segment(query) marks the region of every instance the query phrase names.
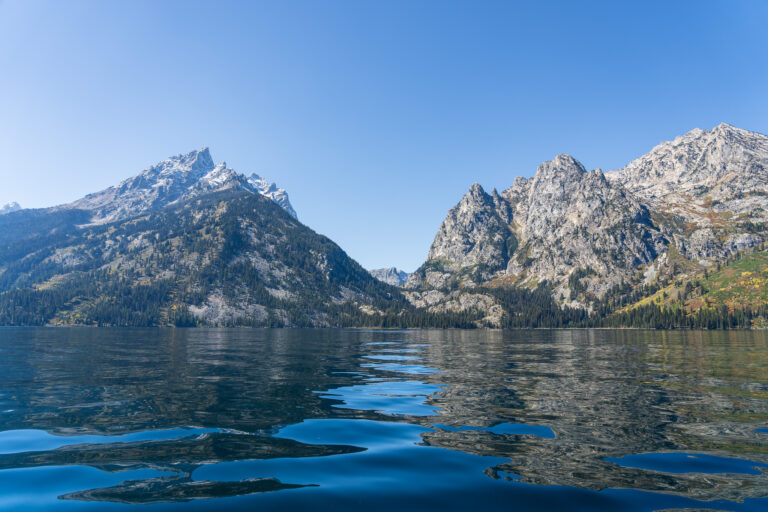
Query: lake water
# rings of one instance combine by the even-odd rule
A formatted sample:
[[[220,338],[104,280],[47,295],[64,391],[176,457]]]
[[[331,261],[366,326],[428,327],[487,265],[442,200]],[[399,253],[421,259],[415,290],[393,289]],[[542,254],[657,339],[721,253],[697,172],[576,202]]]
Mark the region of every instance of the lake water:
[[[29,329],[0,328],[0,510],[355,510],[663,510],[667,509],[768,510],[768,333],[762,332],[562,331],[459,331]]]

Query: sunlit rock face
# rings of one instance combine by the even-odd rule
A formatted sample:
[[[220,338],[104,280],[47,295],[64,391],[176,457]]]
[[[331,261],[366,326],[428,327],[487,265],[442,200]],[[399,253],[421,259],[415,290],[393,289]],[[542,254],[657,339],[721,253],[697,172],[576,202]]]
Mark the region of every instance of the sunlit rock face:
[[[457,205],[451,209],[439,229],[423,266],[411,275],[405,286],[411,301],[422,308],[462,310],[485,307],[479,300],[460,300],[461,295],[478,296],[477,286],[515,286],[534,287],[546,281],[558,302],[582,308],[619,286],[650,282],[648,275],[673,277],[682,270],[667,254],[671,248],[694,265],[702,269],[739,251],[751,248],[768,239],[768,137],[724,124],[711,130],[696,129],[670,142],[663,143],[620,170],[604,173],[599,169],[588,171],[571,155],[561,155],[540,165],[532,178],[517,178],[504,192],[487,194],[479,184],[474,184]]]
[[[768,137],[723,123],[710,130],[696,129],[671,141],[662,142],[647,154],[631,162],[625,168],[606,174],[610,180],[621,185],[667,220],[666,224],[675,242],[687,257],[694,260],[720,259],[739,250],[755,246],[766,239],[765,224],[768,219]]]
[[[287,192],[255,174],[247,177],[226,166],[226,163],[215,164],[207,148],[171,157],[116,185],[90,195],[60,208],[66,208],[86,210],[93,213],[92,222],[97,224],[122,220],[178,203],[206,193],[221,190],[236,189],[261,194],[271,199],[296,218],[297,214],[289,202]]]

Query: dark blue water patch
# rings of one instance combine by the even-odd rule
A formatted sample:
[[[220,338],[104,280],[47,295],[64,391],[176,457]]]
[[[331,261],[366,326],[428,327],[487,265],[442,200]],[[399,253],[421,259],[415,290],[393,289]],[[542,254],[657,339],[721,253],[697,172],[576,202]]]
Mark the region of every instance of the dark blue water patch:
[[[195,479],[230,480],[258,477],[273,477],[283,481],[318,485],[321,490],[337,493],[336,499],[348,497],[386,492],[388,488],[402,494],[399,502],[408,503],[408,496],[417,496],[422,499],[457,486],[471,488],[476,484],[486,485],[495,483],[482,472],[487,468],[506,462],[505,458],[467,454],[435,447],[423,446],[421,435],[431,429],[413,424],[364,420],[342,420],[320,419],[308,420],[281,429],[275,436],[309,444],[332,445],[352,445],[366,449],[354,454],[296,459],[226,462],[202,467],[194,472]]]
[[[441,373],[441,371],[437,369],[423,365],[408,365],[392,363],[366,363],[360,365],[361,367],[384,371],[408,374],[428,374]]]
[[[6,511],[11,510],[48,510],[54,503],[60,508],[77,507],[77,505],[65,505],[58,500],[59,496],[84,486],[103,487],[117,485],[128,479],[136,479],[143,480],[161,477],[169,473],[148,469],[111,473],[87,466],[47,466],[36,468],[14,469],[0,471],[0,510]]]
[[[503,423],[490,427],[483,427],[467,426],[453,427],[441,424],[434,424],[434,426],[443,430],[456,431],[484,431],[496,434],[523,435],[531,435],[543,438],[556,438],[555,433],[549,426],[511,423]]]
[[[334,407],[348,409],[377,411],[384,414],[395,415],[430,416],[436,414],[439,408],[425,405],[426,397],[442,390],[440,386],[427,384],[417,381],[399,381],[397,382],[378,382],[337,388],[318,394],[323,398],[341,400],[344,404],[335,404]]]
[[[649,470],[667,473],[679,474],[684,473],[740,474],[759,475],[763,473],[756,467],[768,468],[768,465],[751,460],[725,457],[704,454],[684,453],[645,453],[624,456],[619,458],[605,458],[606,461],[625,467]]]
[[[186,427],[173,429],[145,431],[113,436],[101,435],[54,435],[42,430],[12,430],[0,432],[0,454],[7,454],[31,451],[40,451],[56,449],[65,446],[87,444],[123,443],[142,441],[160,441],[207,434],[224,432],[224,429],[208,428],[198,428]]]
[[[758,432],[764,433],[768,433],[768,428],[756,428],[758,429],[754,429]]]

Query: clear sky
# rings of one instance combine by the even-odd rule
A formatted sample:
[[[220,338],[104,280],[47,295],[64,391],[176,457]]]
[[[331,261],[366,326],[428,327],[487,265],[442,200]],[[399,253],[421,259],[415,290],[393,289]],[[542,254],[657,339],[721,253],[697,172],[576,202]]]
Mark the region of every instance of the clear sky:
[[[365,267],[397,266],[411,272],[423,261],[441,220],[473,182],[504,190],[517,175],[531,176],[539,163],[568,152],[591,168],[615,169],[665,141],[696,127],[710,128],[723,121],[754,131],[768,133],[768,7],[765,0],[621,1],[336,1],[71,1],[0,0],[0,204],[14,200],[29,208],[65,203],[123,180],[165,157],[209,145],[213,157],[242,172],[257,172],[286,188],[302,222],[333,239]]]

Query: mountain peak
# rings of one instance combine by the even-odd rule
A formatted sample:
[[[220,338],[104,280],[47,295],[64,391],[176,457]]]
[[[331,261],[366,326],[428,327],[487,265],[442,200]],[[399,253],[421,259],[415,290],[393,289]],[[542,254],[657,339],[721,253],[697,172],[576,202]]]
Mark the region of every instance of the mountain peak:
[[[553,160],[547,161],[540,164],[533,179],[538,182],[545,181],[567,181],[579,178],[587,172],[583,165],[571,155],[565,154],[561,154],[556,156]]]
[[[159,166],[166,162],[178,162],[178,167],[184,170],[204,170],[206,173],[213,169],[215,166],[208,147],[204,147],[199,150],[194,150],[184,154],[180,154],[175,157],[172,157],[157,165]]]
[[[208,146],[203,148],[170,157],[146,169],[137,175],[123,181],[119,184],[89,195],[64,207],[90,210],[93,214],[91,223],[106,223],[128,218],[151,211],[155,211],[168,205],[203,194],[225,189],[240,189],[253,193],[259,193],[271,199],[295,218],[297,217],[288,200],[286,192],[260,178],[254,180],[254,175],[250,179],[232,169],[228,168],[225,163],[214,164]]]
[[[474,198],[483,198],[487,196],[486,192],[483,188],[478,182],[474,182],[470,187],[466,194]]]
[[[22,209],[18,202],[10,202],[2,206],[0,206],[0,215],[6,214],[17,211]]]

